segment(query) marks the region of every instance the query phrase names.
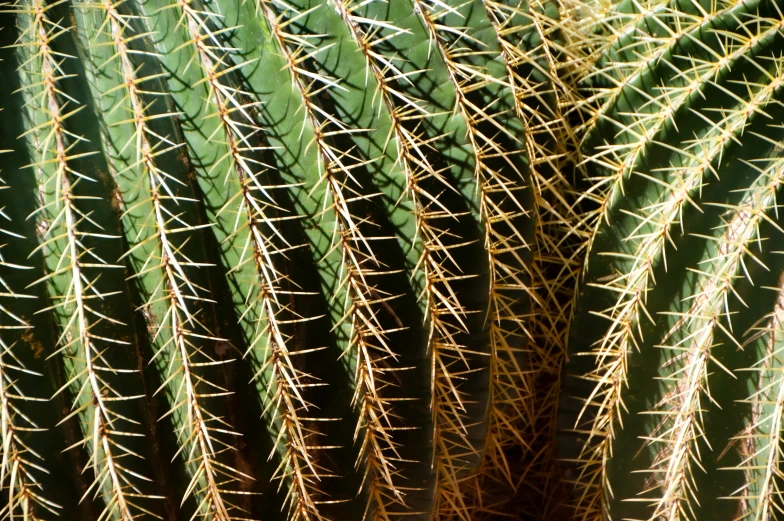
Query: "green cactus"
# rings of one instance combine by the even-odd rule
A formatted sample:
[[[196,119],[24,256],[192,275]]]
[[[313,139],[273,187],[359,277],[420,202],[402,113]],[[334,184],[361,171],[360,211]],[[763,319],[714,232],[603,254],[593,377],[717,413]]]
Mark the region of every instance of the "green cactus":
[[[582,196],[597,201],[588,255],[571,328],[569,375],[563,391],[561,425],[566,432],[560,444],[566,473],[574,483],[575,519],[724,520],[773,520],[781,513],[782,388],[780,356],[782,304],[781,220],[777,198],[782,181],[784,50],[784,16],[777,1],[710,1],[590,2],[568,8],[573,47],[586,74],[580,79],[588,115],[581,146],[588,175],[595,183]]]
[[[575,266],[568,249],[577,247],[567,171],[572,133],[563,113],[571,95],[562,75],[560,26],[555,5],[511,0],[395,0],[367,2],[348,0],[22,0],[0,6],[3,177],[0,282],[0,412],[3,448],[0,482],[5,499],[0,519],[195,519],[384,520],[413,515],[466,521],[500,513],[537,516],[541,496],[522,504],[524,474],[554,477],[551,435],[553,425],[558,353],[562,352]]]

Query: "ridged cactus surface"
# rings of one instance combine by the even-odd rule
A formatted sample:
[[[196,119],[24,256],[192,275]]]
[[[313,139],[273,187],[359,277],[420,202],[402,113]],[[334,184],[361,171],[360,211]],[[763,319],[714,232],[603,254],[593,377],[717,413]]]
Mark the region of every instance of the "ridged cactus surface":
[[[780,2],[765,0],[729,1],[674,1],[581,4],[585,75],[582,79],[584,107],[592,109],[582,135],[582,155],[594,190],[583,195],[599,202],[570,339],[569,378],[562,393],[562,422],[561,457],[574,486],[575,519],[704,520],[772,520],[781,517],[784,387],[782,364],[784,267],[782,253],[782,214],[778,202],[784,175],[784,16]]]
[[[562,349],[570,288],[550,281],[577,268],[564,266],[563,239],[572,234],[562,164],[566,159],[567,125],[561,113],[568,88],[558,82],[558,32],[554,5],[505,0],[211,0],[21,0],[0,6],[0,146],[2,159],[0,297],[0,390],[2,519],[126,520],[137,519],[284,519],[302,521],[416,518],[468,520],[501,514],[527,516],[547,501],[525,501],[524,469],[545,480],[555,394],[537,397],[537,375],[558,372],[549,353]],[[762,108],[777,92],[769,88],[754,95]]]

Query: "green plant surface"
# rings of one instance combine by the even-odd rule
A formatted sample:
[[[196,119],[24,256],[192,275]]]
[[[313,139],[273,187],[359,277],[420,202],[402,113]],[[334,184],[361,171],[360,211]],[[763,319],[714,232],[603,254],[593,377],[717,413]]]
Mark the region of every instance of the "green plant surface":
[[[537,517],[550,507],[528,492],[523,476],[555,477],[550,431],[558,370],[575,268],[567,259],[578,245],[567,169],[572,131],[563,113],[571,94],[561,75],[557,7],[538,3],[393,0],[387,2],[247,0],[23,0],[0,6],[3,69],[19,89],[4,89],[2,145],[11,159],[3,164],[3,256],[0,265],[0,366],[3,455],[0,482],[9,493],[0,519],[50,519],[55,511],[78,520],[185,519],[383,520],[411,516],[468,521],[498,515]],[[28,393],[37,380],[46,380],[42,393]],[[553,381],[535,392],[541,374]]]
[[[562,426],[573,432],[563,437],[562,454],[573,480],[577,519],[775,519],[779,505],[779,423],[775,404],[779,390],[776,377],[781,259],[777,242],[781,230],[776,199],[781,181],[782,14],[775,2],[693,2],[617,3],[594,32],[580,43],[583,60],[594,68],[582,81],[586,107],[592,107],[581,137],[587,171],[594,184],[586,196],[599,201],[571,329],[569,374],[562,397]]]

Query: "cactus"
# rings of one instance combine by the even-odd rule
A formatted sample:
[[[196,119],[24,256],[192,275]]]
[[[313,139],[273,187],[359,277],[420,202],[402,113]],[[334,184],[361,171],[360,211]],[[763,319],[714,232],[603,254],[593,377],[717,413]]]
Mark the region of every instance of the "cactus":
[[[570,363],[561,401],[561,457],[573,488],[575,519],[722,520],[773,520],[781,512],[782,388],[780,361],[782,307],[781,220],[776,197],[782,183],[782,108],[784,17],[777,1],[755,0],[744,2],[585,2],[572,9],[573,49],[587,72],[580,80],[588,117],[581,133],[581,150],[592,186],[582,196],[597,203],[569,346]]]
[[[562,113],[570,88],[560,81],[562,48],[555,6],[538,2],[407,0],[364,2],[349,0],[20,0],[0,6],[3,83],[0,95],[3,159],[0,365],[3,456],[0,477],[5,499],[0,519],[192,519],[385,520],[410,515],[463,521],[522,509],[515,503],[529,467],[552,478],[552,440],[535,426],[552,426],[552,383],[544,406],[538,404],[537,375],[557,373],[574,267],[561,244],[577,245],[568,195],[569,126]]]

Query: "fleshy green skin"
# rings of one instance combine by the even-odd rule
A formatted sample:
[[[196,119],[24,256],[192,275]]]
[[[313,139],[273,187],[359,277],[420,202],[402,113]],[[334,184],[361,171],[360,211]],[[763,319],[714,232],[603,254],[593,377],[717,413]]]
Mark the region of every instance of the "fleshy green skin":
[[[536,108],[552,103],[546,75],[505,59],[501,43],[520,49],[541,45],[523,5],[393,0],[389,2],[133,0],[22,0],[3,7],[3,72],[14,80],[3,86],[1,148],[12,150],[3,165],[5,233],[0,271],[9,291],[0,294],[3,315],[0,341],[38,376],[22,372],[22,391],[45,379],[42,393],[2,394],[50,434],[25,430],[23,442],[41,456],[22,478],[14,468],[21,439],[4,430],[20,423],[22,411],[3,418],[2,491],[41,478],[38,490],[20,489],[0,518],[48,519],[61,509],[65,519],[239,519],[344,520],[418,518],[465,519],[497,513],[495,493],[508,505],[524,469],[509,470],[503,455],[524,450],[515,429],[527,420],[521,384],[525,370],[535,218],[522,99],[542,89]],[[536,88],[524,93],[512,74],[535,76]]]
[[[780,243],[781,219],[775,203],[782,179],[782,97],[784,25],[775,1],[707,3],[661,2],[642,6],[650,11],[644,16],[629,2],[616,5],[614,20],[596,31],[607,31],[591,59],[598,70],[583,86],[599,102],[582,144],[590,177],[604,180],[605,200],[599,214],[579,292],[570,342],[570,362],[561,400],[562,456],[575,488],[576,519],[725,520],[775,520],[780,506],[782,384],[780,371],[782,264]]]

